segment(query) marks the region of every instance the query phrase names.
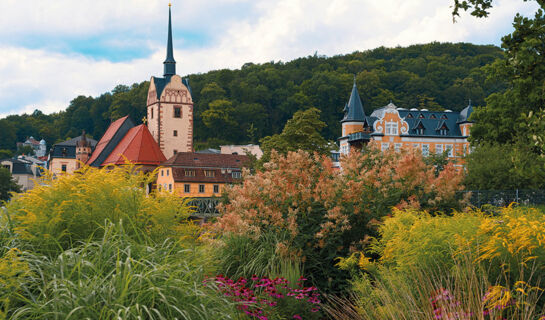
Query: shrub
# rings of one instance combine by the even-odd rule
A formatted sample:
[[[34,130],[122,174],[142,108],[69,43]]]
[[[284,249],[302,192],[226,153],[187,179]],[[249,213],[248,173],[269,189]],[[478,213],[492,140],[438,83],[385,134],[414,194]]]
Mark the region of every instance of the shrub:
[[[436,316],[440,319],[495,319],[499,317],[510,319],[534,319],[545,311],[542,277],[545,269],[545,252],[543,244],[545,237],[545,218],[542,211],[533,208],[509,206],[489,215],[477,210],[464,213],[455,213],[451,216],[433,216],[425,212],[395,210],[393,216],[386,219],[379,229],[380,238],[375,239],[369,250],[372,255],[379,255],[380,259],[373,261],[368,254],[356,253],[346,259],[340,259],[339,266],[346,268],[357,266],[364,270],[354,282],[354,289],[358,297],[355,307],[365,319],[432,319]],[[438,292],[448,292],[439,299]]]
[[[346,284],[347,274],[334,267],[335,257],[363,248],[370,236],[374,235],[374,227],[382,217],[389,214],[392,206],[425,208],[431,210],[439,210],[459,204],[455,199],[455,193],[461,186],[462,174],[450,164],[437,174],[434,167],[425,163],[420,153],[411,150],[381,152],[372,148],[362,154],[354,153],[342,160],[343,171],[334,169],[329,158],[317,155],[312,156],[304,152],[289,152],[286,157],[273,153],[270,162],[264,165],[264,170],[250,176],[246,174],[243,184],[235,186],[227,191],[229,202],[221,208],[222,214],[215,226],[222,234],[233,234],[251,238],[257,241],[266,234],[277,234],[281,239],[275,250],[280,255],[300,258],[309,277],[320,289],[341,290]]]
[[[146,194],[144,187],[155,180],[155,173],[145,174],[131,164],[126,166],[98,169],[86,167],[76,174],[55,177],[48,175],[31,191],[19,195],[7,204],[7,213],[13,230],[22,238],[34,245],[36,250],[53,254],[68,248],[79,241],[84,241],[91,238],[100,240],[105,221],[116,223],[123,219],[127,234],[137,238],[144,234],[158,239],[169,235],[174,236],[181,222],[191,210],[186,202],[171,194],[164,192]]]

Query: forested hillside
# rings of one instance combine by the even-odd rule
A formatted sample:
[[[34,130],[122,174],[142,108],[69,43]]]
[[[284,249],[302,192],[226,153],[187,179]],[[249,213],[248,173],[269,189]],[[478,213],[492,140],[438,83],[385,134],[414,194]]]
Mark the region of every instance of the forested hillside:
[[[216,146],[223,143],[255,143],[261,138],[281,131],[285,123],[297,110],[313,107],[320,109],[322,118],[327,124],[322,133],[327,139],[335,139],[339,134],[343,108],[349,96],[355,74],[366,113],[393,101],[398,107],[460,110],[467,105],[468,98],[472,100],[474,105],[482,105],[489,94],[504,90],[505,84],[486,80],[482,67],[498,59],[503,59],[503,53],[498,47],[467,44],[431,43],[403,48],[379,48],[367,51],[329,57],[315,55],[286,62],[273,62],[261,64],[248,63],[236,70],[219,70],[206,73],[189,75],[194,103],[194,135],[196,147]],[[128,114],[139,124],[145,115],[146,94],[149,83],[145,81],[131,86],[118,85],[113,91],[94,98],[82,96],[76,97],[65,111],[49,115],[36,111],[30,115],[14,115],[0,120],[0,149],[15,150],[15,143],[31,135],[39,139],[43,138],[50,144],[80,134],[83,129],[96,139],[100,138],[111,121]]]

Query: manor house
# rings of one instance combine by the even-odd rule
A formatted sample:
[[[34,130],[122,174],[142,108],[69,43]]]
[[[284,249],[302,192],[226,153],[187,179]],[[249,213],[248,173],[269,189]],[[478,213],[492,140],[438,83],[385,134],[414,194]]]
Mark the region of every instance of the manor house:
[[[432,153],[441,154],[445,151],[451,160],[464,156],[469,150],[468,138],[472,123],[469,118],[473,110],[471,103],[460,112],[455,112],[450,110],[438,111],[432,111],[414,108],[408,109],[397,107],[392,103],[373,111],[370,115],[366,115],[356,85],[355,80],[349,100],[344,109],[344,117],[342,121],[342,136],[338,138],[341,154],[347,154],[352,150],[360,150],[365,145],[372,141],[379,144],[380,148],[384,150],[391,148],[398,150],[402,148],[414,148],[420,150],[425,157]]]

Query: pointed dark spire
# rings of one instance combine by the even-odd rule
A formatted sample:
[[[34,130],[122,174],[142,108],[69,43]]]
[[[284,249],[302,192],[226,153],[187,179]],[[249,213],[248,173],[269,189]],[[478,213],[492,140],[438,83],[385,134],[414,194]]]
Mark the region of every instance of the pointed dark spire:
[[[172,76],[176,74],[176,61],[174,60],[173,53],[172,35],[171,16],[171,5],[169,2],[169,14],[168,31],[168,35],[167,50],[166,59],[164,62],[164,77],[167,78]]]
[[[365,115],[360,97],[357,88],[355,75],[354,80],[352,91],[349,100],[348,104],[345,108],[346,112],[345,116],[341,122],[347,122],[351,121],[358,122],[365,122]]]

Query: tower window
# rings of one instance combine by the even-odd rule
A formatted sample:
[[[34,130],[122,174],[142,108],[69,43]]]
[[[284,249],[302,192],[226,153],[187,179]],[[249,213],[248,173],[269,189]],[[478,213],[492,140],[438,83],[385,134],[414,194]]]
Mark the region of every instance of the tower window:
[[[182,116],[181,111],[181,107],[174,107],[174,118],[181,118]]]
[[[154,110],[152,107],[151,112],[151,119],[155,118],[154,117]]]
[[[176,136],[174,137],[178,136],[178,134],[177,130],[174,130],[173,132],[173,136]]]

